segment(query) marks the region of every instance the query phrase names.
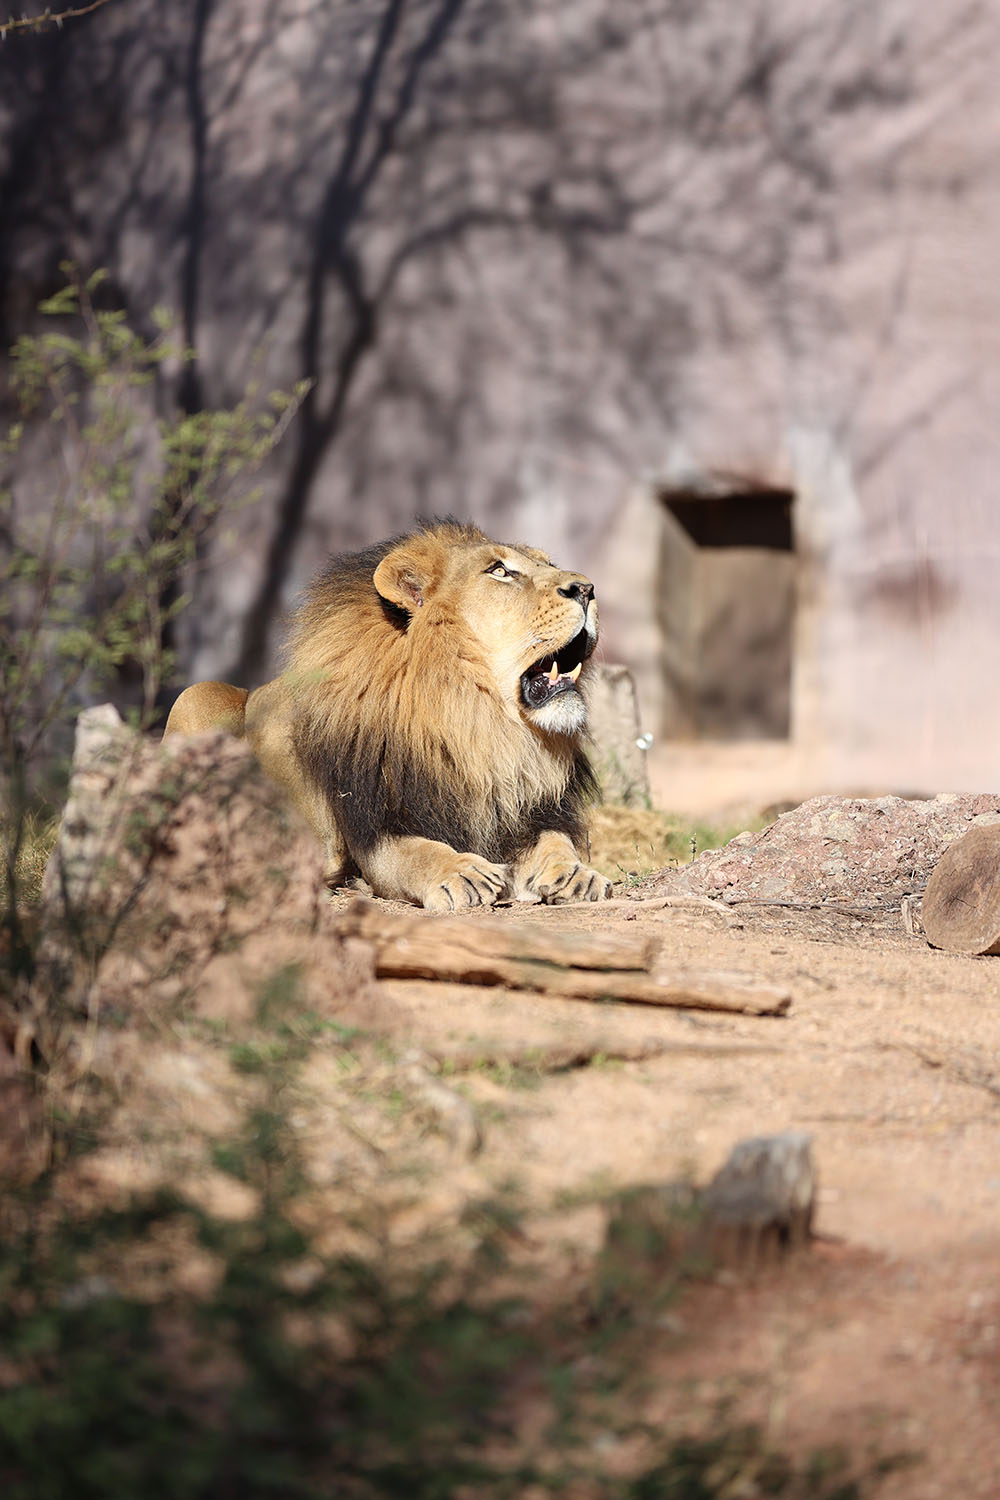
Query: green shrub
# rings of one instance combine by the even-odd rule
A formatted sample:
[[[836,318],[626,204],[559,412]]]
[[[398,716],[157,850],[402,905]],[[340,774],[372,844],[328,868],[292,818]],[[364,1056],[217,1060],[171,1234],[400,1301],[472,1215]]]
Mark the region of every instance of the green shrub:
[[[304,389],[264,397],[254,385],[231,410],[178,411],[149,430],[149,387],[191,356],[171,336],[169,314],[158,311],[152,338],[135,331],[122,310],[101,305],[103,272],[85,279],[66,265],[67,284],[39,308],[53,328],[21,338],[11,352],[11,401],[15,416],[0,439],[12,478],[0,494],[0,818],[8,931],[15,926],[30,812],[58,806],[67,768],[72,721],[77,708],[114,688],[131,702],[133,715],[144,725],[153,720],[159,692],[173,671],[172,626],[189,599],[184,589],[224,520],[247,495],[249,479],[271,453],[296,411]]]

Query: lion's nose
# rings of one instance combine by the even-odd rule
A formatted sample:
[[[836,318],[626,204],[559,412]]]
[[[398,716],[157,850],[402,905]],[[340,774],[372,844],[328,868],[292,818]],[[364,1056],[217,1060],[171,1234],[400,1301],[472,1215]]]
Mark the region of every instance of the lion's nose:
[[[590,600],[594,597],[594,586],[590,581],[583,579],[576,579],[558,588],[559,594],[565,597],[579,600],[585,611]]]

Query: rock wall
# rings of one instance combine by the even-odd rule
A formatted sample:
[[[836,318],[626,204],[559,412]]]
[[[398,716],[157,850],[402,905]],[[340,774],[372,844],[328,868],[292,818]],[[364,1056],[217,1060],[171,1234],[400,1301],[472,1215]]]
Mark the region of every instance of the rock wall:
[[[230,675],[254,683],[271,668],[281,613],[327,549],[369,541],[425,513],[452,511],[537,543],[596,576],[605,602],[609,655],[626,660],[656,611],[657,576],[639,590],[641,528],[625,528],[622,504],[633,485],[725,470],[793,489],[801,573],[793,719],[842,766],[873,757],[899,781],[982,781],[1000,725],[980,689],[998,668],[993,586],[1000,525],[993,501],[1000,317],[994,273],[1000,214],[992,163],[1000,122],[992,73],[1000,20],[993,7],[776,0],[742,11],[723,1],[560,5],[541,0],[512,10],[480,0],[365,0],[350,6],[255,0],[131,0],[44,35],[9,37],[0,52],[0,322],[5,344],[31,324],[31,309],[57,282],[61,257],[110,268],[110,291],[144,327],[159,303],[173,309],[198,361],[165,373],[150,398],[156,411],[233,401],[252,372],[267,386],[314,382],[300,421],[264,477],[260,501],[197,579],[181,642],[183,676]]]

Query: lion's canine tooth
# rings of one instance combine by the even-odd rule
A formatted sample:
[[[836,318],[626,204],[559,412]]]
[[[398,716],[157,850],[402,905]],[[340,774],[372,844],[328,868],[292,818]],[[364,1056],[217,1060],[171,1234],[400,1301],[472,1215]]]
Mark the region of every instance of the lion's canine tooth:
[[[582,669],[582,663],[578,663],[568,674],[572,681],[575,683],[579,677]]]
[[[559,675],[559,669],[557,661],[554,659],[549,673],[548,674],[549,681],[554,684],[558,679]]]

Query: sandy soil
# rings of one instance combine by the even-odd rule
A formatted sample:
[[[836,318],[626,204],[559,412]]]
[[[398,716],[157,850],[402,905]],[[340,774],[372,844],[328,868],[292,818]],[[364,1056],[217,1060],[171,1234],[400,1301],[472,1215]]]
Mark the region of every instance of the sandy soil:
[[[399,981],[386,986],[400,1010],[393,1029],[427,1053],[459,1059],[458,1086],[484,1122],[484,1144],[473,1165],[453,1171],[436,1189],[442,1216],[476,1185],[513,1183],[539,1204],[617,1186],[690,1176],[706,1181],[739,1138],[793,1128],[810,1133],[820,1179],[817,1243],[793,1265],[709,1283],[684,1295],[671,1337],[651,1340],[647,1357],[654,1390],[650,1414],[668,1422],[713,1411],[719,1399],[735,1398],[740,1413],[763,1421],[775,1442],[802,1454],[826,1444],[921,1456],[919,1462],[887,1476],[877,1491],[888,1500],[983,1499],[1000,1495],[1000,1284],[1000,959],[946,955],[905,934],[897,920],[742,908],[728,922],[708,909],[649,909],[636,907],[517,908],[476,913],[467,920],[655,933],[669,961],[769,978],[791,990],[794,1004],[786,1018],[764,1019],[540,998],[471,987]],[[552,1227],[583,1263],[597,1246],[602,1221],[572,1214]],[[602,1054],[589,1065],[546,1072],[546,1053],[571,1041]],[[476,1055],[530,1060],[509,1078],[468,1065]],[[616,1062],[615,1053],[645,1043],[649,1056]]]
[[[652,1309],[636,1361],[647,1383],[644,1415],[678,1433],[725,1418],[760,1420],[774,1445],[800,1457],[834,1444],[861,1455],[913,1454],[915,1462],[880,1481],[879,1500],[996,1500],[1000,1489],[1000,959],[947,955],[906,932],[887,901],[864,916],[853,903],[806,911],[777,906],[643,905],[643,885],[632,882],[628,900],[596,905],[478,909],[464,921],[646,935],[657,940],[661,965],[737,973],[781,986],[793,997],[788,1015],[769,1018],[551,998],[440,982],[370,982],[351,973],[347,945],[288,932],[289,903],[263,891],[280,924],[255,917],[268,966],[283,962],[282,940],[305,962],[307,1003],[324,1018],[359,1028],[359,1060],[318,1036],[296,1086],[295,1124],[315,1191],[313,1227],[334,1240],[350,1228],[336,1196],[352,1192],[383,1217],[397,1243],[419,1242],[437,1227],[450,1237],[469,1202],[517,1189],[527,1247],[538,1254],[540,1296],[548,1275],[587,1296],[614,1193],[631,1185],[709,1179],[741,1138],[794,1129],[810,1134],[820,1182],[815,1244],[786,1264],[724,1272],[686,1287],[666,1318]],[[201,1013],[185,1026],[137,1027],[100,1026],[92,1054],[122,1099],[102,1149],[81,1159],[80,1169],[116,1192],[151,1182],[172,1150],[176,1168],[199,1172],[199,1131],[225,1134],[250,1083],[227,1063],[230,1042],[253,1009],[247,981],[226,995],[218,965],[237,973],[248,954],[236,944],[211,959]],[[174,820],[159,902],[174,902],[164,941],[196,937],[230,907],[204,873],[239,857],[268,865],[288,851],[305,915],[313,913],[320,881],[316,848],[299,855],[278,818],[266,843],[240,841],[242,827],[258,829],[268,801],[235,750],[192,743],[179,757],[232,760],[245,812],[221,817],[189,797]],[[791,801],[763,750],[691,763],[689,787],[659,804],[708,816],[740,805],[760,814],[762,797],[781,806]],[[871,830],[836,828],[837,867],[867,878]],[[609,863],[627,870],[634,846],[666,837],[660,813],[643,829],[615,825],[623,846]],[[120,1014],[140,1017],[151,993],[124,964]],[[166,1142],[151,1139],[146,1128],[152,1115],[168,1122]],[[220,1190],[218,1171],[200,1187]]]

